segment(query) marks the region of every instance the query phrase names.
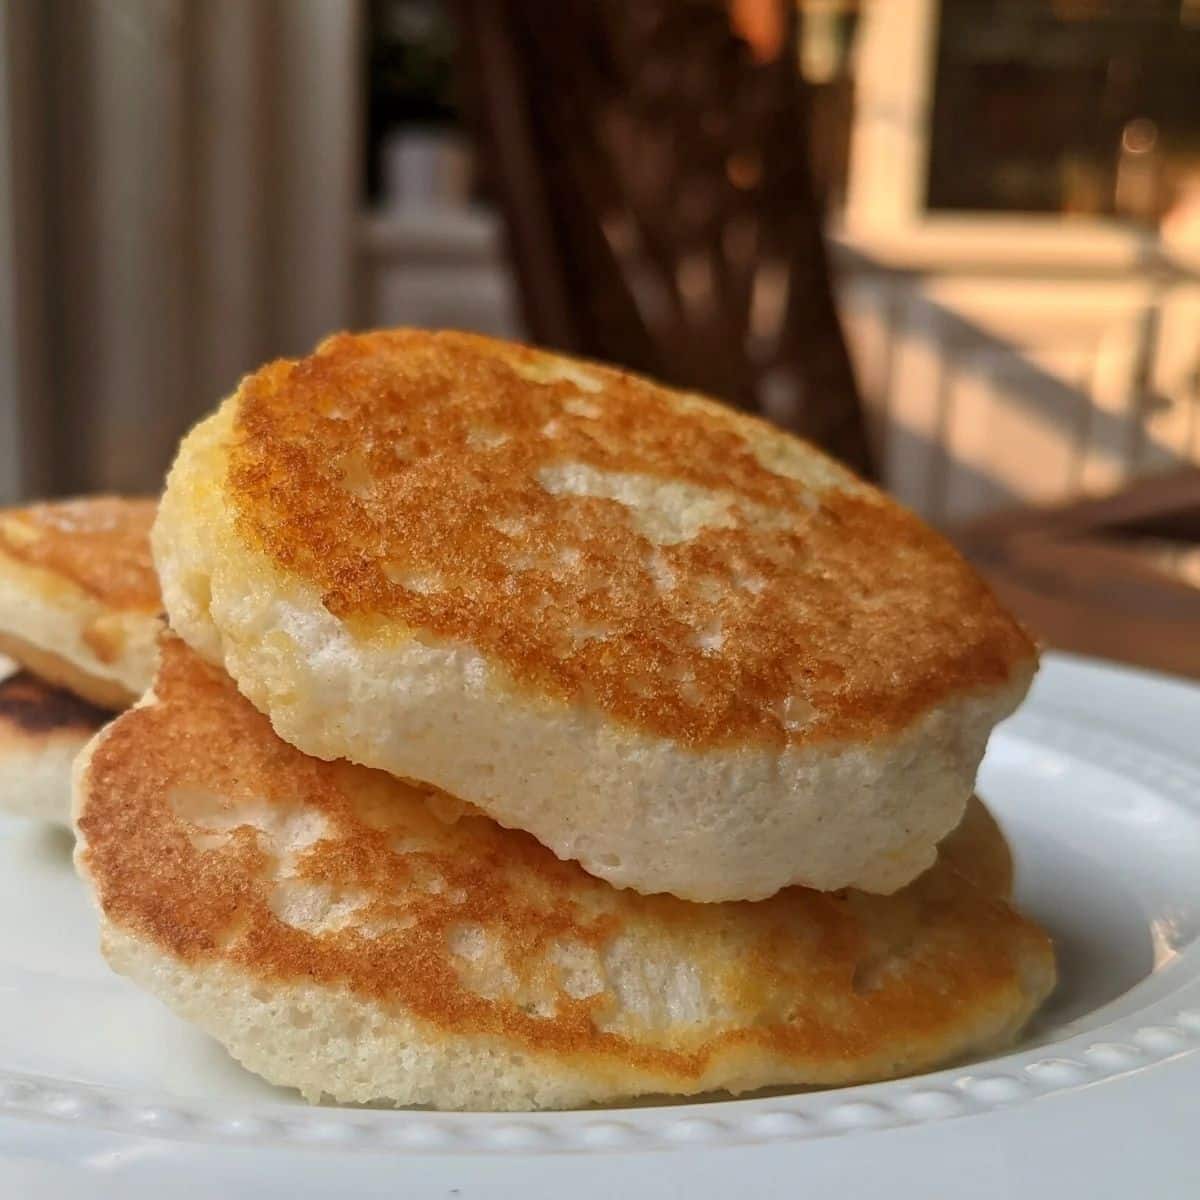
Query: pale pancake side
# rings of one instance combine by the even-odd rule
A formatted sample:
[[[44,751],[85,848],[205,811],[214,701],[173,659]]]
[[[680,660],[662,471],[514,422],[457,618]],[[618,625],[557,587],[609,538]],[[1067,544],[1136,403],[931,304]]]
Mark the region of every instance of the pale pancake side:
[[[562,1107],[652,1093],[737,1092],[772,1084],[835,1084],[911,1072],[1012,1038],[1053,985],[1053,959],[1046,935],[944,863],[893,897],[789,889],[764,902],[702,905],[615,889],[556,857],[526,834],[504,830],[447,795],[359,767],[310,759],[280,740],[225,676],[171,640],[152,694],[99,735],[79,764],[76,789],[77,867],[94,888],[110,962],[219,1039],[248,1067],[309,1097],[474,1108]]]
[[[161,603],[149,547],[149,533],[156,507],[155,500],[99,496],[43,503],[0,511],[0,649],[34,672],[100,706],[119,709],[138,696],[151,679]]]
[[[951,547],[914,517],[804,443],[714,403],[608,369],[467,335],[399,331],[332,338],[305,360],[267,365],[184,441],[167,486],[153,540],[171,624],[199,652],[227,669],[283,737],[312,756],[347,759],[439,785],[618,885],[705,901],[764,897],[789,884],[890,892],[922,872],[961,816],[991,727],[1021,700],[1036,664],[1031,642]]]

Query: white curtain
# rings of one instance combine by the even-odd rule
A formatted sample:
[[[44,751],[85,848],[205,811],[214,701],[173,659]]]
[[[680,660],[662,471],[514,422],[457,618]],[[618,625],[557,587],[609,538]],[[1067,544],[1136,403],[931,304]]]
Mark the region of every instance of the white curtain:
[[[0,495],[156,489],[180,432],[231,388],[241,373],[270,356],[302,352],[326,332],[355,323],[354,245],[360,186],[362,64],[359,4],[350,0],[6,0],[0,22]]]

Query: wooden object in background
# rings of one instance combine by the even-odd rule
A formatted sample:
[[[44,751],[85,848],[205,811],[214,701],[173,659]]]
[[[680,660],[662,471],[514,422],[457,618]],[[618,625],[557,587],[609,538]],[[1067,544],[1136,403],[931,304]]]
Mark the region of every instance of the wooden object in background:
[[[458,0],[464,86],[473,94],[476,129],[487,174],[505,216],[527,330],[533,341],[642,370],[679,386],[700,388],[802,433],[863,473],[873,474],[862,410],[833,298],[819,212],[809,175],[804,90],[795,54],[795,4],[763,0],[781,36],[752,45],[733,30],[727,6],[717,0],[562,0],[550,10],[525,0]]]
[[[955,541],[988,578],[1000,596],[1049,647],[1115,659],[1142,666],[1200,678],[1200,470],[1189,468],[1137,482],[1113,496],[1051,509],[1031,509],[994,515],[957,530]]]

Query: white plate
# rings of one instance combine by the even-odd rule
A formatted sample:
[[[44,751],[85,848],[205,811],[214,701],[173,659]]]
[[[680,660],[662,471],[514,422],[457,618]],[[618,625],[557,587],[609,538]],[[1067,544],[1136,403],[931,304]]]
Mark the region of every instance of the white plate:
[[[95,949],[95,921],[70,868],[68,839],[16,823],[0,826],[0,1197],[303,1196],[604,1196],[877,1195],[899,1200],[933,1197],[1200,1197],[1200,895],[1200,690],[1162,677],[1051,655],[1025,708],[993,737],[979,789],[1003,823],[1017,851],[1019,902],[1054,932],[1063,985],[1015,1053],[903,1081],[839,1090],[556,1114],[490,1115],[313,1108],[241,1071],[213,1044],[106,969]]]

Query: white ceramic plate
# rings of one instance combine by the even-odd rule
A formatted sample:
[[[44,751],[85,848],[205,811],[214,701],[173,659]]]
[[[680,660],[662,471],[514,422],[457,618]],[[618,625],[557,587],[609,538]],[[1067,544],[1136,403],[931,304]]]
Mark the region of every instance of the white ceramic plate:
[[[370,1195],[423,1196],[753,1196],[1022,1197],[1200,1197],[1200,826],[1200,690],[1162,677],[1051,655],[1024,710],[994,735],[979,785],[1017,850],[1019,902],[1053,931],[1063,984],[1022,1045],[1009,1055],[902,1081],[858,1088],[557,1114],[493,1115],[313,1108],[243,1072],[212,1043],[107,969],[96,952],[94,918],[71,869],[68,838],[18,823],[0,825],[0,1198]]]

